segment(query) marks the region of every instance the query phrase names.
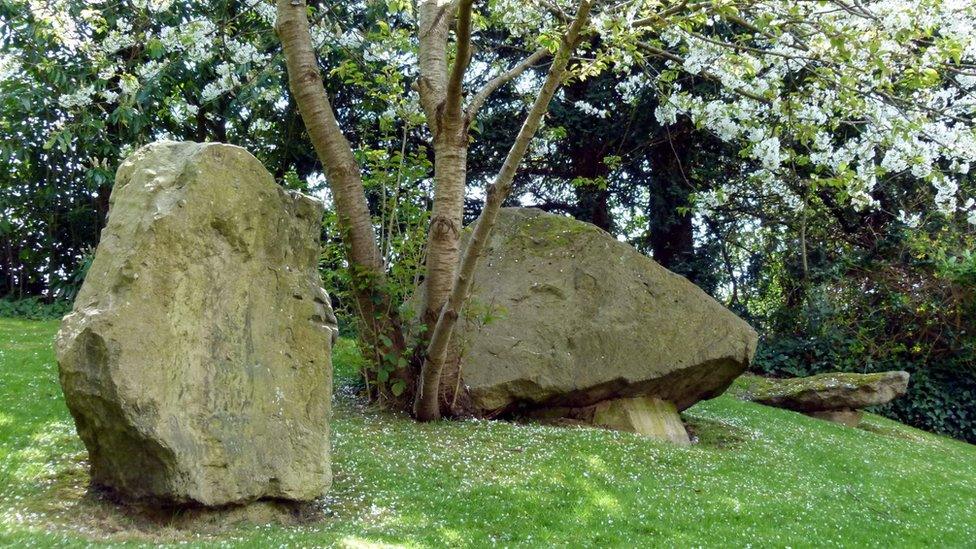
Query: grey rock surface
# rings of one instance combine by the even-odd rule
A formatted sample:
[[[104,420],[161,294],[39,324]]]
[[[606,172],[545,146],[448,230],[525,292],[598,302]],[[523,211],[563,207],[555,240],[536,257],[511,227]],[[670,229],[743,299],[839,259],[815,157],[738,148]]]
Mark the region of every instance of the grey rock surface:
[[[111,198],[109,219],[72,312],[64,318],[56,343],[61,382],[67,403],[90,456],[92,482],[132,499],[212,506],[250,502],[262,498],[310,500],[322,495],[331,485],[329,427],[332,385],[331,344],[336,332],[335,319],[317,270],[323,208],[317,200],[281,189],[256,158],[240,147],[218,144],[162,142],[140,148],[120,166]]]
[[[748,365],[758,344],[755,330],[692,283],[591,224],[533,209],[503,208],[475,274],[472,295],[453,339],[460,348],[462,375],[476,407],[488,415],[520,407],[583,407],[614,398],[649,396],[672,403],[680,410],[722,393]]]
[[[764,379],[751,390],[751,400],[768,405],[803,412],[816,412],[854,410],[872,406],[885,404],[906,393],[910,376],[902,370],[876,373],[826,373],[808,377],[783,379]]]

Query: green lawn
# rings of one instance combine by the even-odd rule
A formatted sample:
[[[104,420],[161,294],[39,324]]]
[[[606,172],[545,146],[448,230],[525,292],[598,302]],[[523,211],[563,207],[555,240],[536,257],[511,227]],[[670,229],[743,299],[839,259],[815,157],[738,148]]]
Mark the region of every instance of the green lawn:
[[[486,421],[447,422],[425,425],[374,410],[366,410],[342,387],[349,384],[356,356],[347,341],[336,351],[339,395],[335,403],[334,442],[335,484],[316,519],[289,526],[242,523],[216,526],[171,517],[150,519],[86,494],[85,453],[61,399],[51,344],[57,323],[0,319],[0,544],[23,546],[181,543],[257,547],[280,546],[641,546],[973,546],[976,542],[976,446],[921,432],[870,414],[863,429],[851,429],[724,396],[694,407],[683,414],[702,441],[688,450],[626,434],[589,429],[528,426]]]

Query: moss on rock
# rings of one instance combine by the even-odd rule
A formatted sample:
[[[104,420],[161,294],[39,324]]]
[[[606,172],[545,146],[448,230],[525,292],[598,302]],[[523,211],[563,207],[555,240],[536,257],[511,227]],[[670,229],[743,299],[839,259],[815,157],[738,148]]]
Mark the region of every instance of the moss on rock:
[[[722,392],[746,368],[754,353],[757,336],[749,325],[693,284],[592,224],[534,209],[503,208],[474,275],[471,303],[505,313],[503,321],[479,322],[481,316],[466,310],[454,336],[463,350],[461,361],[463,378],[478,413],[491,416],[526,409],[562,407],[577,408],[619,398],[650,396],[673,403],[679,411]]]
[[[740,398],[778,407],[807,412],[854,410],[886,403],[906,392],[909,379],[909,373],[898,371],[890,372],[864,373],[834,372],[799,378],[778,379],[755,376],[748,376],[739,381],[735,391]]]
[[[336,322],[317,269],[322,205],[309,197],[281,189],[256,158],[243,149],[229,145],[163,142],[139,149],[120,166],[112,193],[110,214],[88,274],[69,315],[64,319],[56,342],[64,397],[89,453],[93,484],[111,489],[129,499],[212,506],[245,503],[261,498],[310,500],[322,495],[331,483],[329,428],[331,393],[330,345]]]

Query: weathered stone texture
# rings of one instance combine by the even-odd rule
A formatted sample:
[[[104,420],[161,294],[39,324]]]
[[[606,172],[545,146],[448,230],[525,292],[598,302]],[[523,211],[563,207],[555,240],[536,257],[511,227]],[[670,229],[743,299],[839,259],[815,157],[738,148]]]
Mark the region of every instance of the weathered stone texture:
[[[857,427],[863,417],[863,410],[858,410],[843,409],[841,410],[831,410],[825,411],[805,412],[805,414],[815,418],[845,425],[849,427]]]
[[[679,411],[699,401],[720,395],[747,366],[758,342],[754,330],[695,285],[593,225],[532,209],[503,208],[475,275],[472,296],[454,338],[460,348],[463,379],[477,408],[488,414],[517,409],[589,406],[603,401],[631,397],[651,397],[673,403]]]
[[[909,373],[901,371],[862,374],[856,373],[827,373],[803,378],[767,379],[762,387],[757,389],[752,399],[763,404],[804,412],[857,409],[884,404],[904,394],[907,390],[909,379]]]
[[[753,377],[740,397],[767,405],[797,411],[814,417],[854,427],[858,425],[863,415],[862,408],[885,404],[907,392],[910,375],[902,370],[876,373],[825,373],[807,377],[781,379]]]
[[[664,401],[653,397],[632,397],[601,402],[593,406],[592,424],[605,428],[632,432],[682,445],[690,445],[689,436],[673,403]]]
[[[242,503],[261,498],[308,500],[324,494],[331,482],[329,426],[332,387],[330,349],[336,322],[317,270],[322,206],[311,198],[281,189],[258,161],[245,150],[230,145],[164,142],[138,149],[118,170],[108,221],[73,312],[64,319],[56,341],[62,387],[80,435],[89,450],[93,483],[113,489],[128,498],[211,505]]]

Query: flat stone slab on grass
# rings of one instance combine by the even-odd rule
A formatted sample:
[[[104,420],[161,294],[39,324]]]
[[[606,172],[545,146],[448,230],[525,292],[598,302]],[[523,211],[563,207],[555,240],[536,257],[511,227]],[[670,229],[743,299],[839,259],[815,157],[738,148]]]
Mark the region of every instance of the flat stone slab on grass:
[[[131,500],[212,506],[246,503],[262,498],[306,501],[322,495],[331,484],[329,429],[332,383],[330,348],[336,321],[318,273],[323,206],[314,199],[281,189],[257,159],[243,149],[229,145],[163,142],[139,149],[120,166],[111,198],[110,213],[92,264],[71,313],[64,318],[56,343],[61,381],[67,404],[89,453],[92,482]]]
[[[863,408],[885,404],[906,393],[910,375],[903,370],[877,373],[827,373],[801,378],[780,379],[756,377],[750,381],[750,385],[743,395],[746,399],[770,406],[792,410],[823,419],[854,426],[859,423]]]

